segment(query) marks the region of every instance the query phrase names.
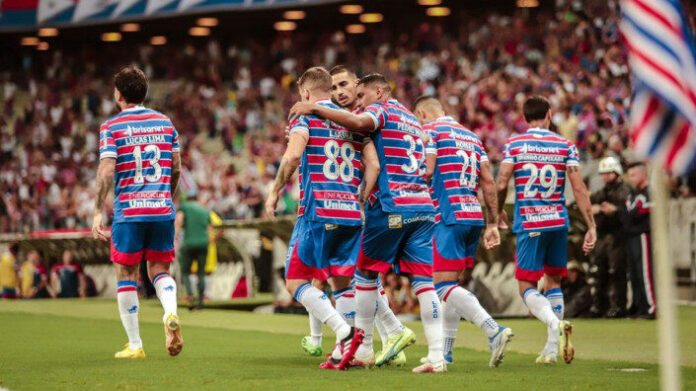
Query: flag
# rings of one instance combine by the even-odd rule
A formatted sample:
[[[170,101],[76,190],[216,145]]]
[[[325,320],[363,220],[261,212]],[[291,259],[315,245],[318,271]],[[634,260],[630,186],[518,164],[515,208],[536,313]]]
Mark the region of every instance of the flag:
[[[38,4],[37,15],[37,22],[40,24],[50,19],[55,17],[65,11],[75,6],[74,0],[41,0]]]
[[[660,163],[672,174],[683,175],[693,168],[696,151],[696,52],[692,35],[679,0],[621,0],[622,16],[620,30],[628,52],[628,57],[633,76],[634,96],[629,122],[631,138],[638,154]]]

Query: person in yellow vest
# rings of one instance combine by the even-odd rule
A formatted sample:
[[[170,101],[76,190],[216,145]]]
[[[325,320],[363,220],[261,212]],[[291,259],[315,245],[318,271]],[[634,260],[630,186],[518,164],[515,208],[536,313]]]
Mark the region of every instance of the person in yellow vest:
[[[23,298],[44,298],[49,297],[49,292],[51,288],[48,282],[48,275],[46,267],[41,262],[41,258],[40,253],[36,250],[31,250],[20,268],[21,282],[21,294]]]
[[[223,221],[219,215],[212,211],[211,210],[210,215],[209,244],[205,267],[205,287],[206,287],[204,297],[207,301],[210,295],[209,294],[212,284],[212,273],[216,270],[218,257],[217,256],[217,241],[222,236],[223,230],[219,228],[222,225]],[[198,266],[198,262],[194,261],[191,267],[191,273],[192,277],[197,274]]]
[[[16,261],[18,250],[18,243],[12,243],[0,257],[0,283],[1,297],[4,299],[13,299],[18,298],[20,283]]]

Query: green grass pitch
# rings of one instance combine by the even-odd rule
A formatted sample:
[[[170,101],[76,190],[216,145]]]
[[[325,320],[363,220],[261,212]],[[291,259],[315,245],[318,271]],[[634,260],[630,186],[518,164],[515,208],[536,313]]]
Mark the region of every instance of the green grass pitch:
[[[318,370],[319,358],[307,356],[299,347],[300,337],[308,331],[307,317],[287,315],[260,315],[247,312],[212,310],[190,313],[185,310],[181,312],[185,345],[181,355],[173,359],[165,353],[159,302],[143,300],[141,312],[141,332],[147,357],[143,360],[114,360],[113,353],[121,348],[126,339],[119,320],[115,300],[0,301],[0,389],[19,390],[247,390],[418,390],[483,389],[487,390],[536,389],[563,390],[653,390],[659,387],[657,361],[656,322],[629,320],[577,320],[574,340],[577,350],[576,360],[570,365],[558,364],[553,367],[538,367],[533,360],[545,341],[545,329],[540,322],[530,319],[508,320],[500,322],[513,328],[516,333],[502,366],[496,369],[489,368],[486,341],[480,330],[465,322],[461,324],[454,361],[446,374],[415,375],[409,372],[426,352],[422,329],[419,323],[408,323],[419,336],[418,344],[407,349],[408,367],[340,372]],[[696,307],[679,307],[684,389],[696,389]],[[332,334],[327,330],[323,345],[327,352],[332,345]],[[619,371],[628,368],[645,369],[635,372]]]

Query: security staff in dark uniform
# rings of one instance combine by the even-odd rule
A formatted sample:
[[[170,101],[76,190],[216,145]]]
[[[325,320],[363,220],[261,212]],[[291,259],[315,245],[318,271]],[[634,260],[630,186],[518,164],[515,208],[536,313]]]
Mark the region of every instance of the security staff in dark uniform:
[[[590,310],[591,317],[598,317],[605,316],[611,318],[626,317],[626,296],[627,290],[625,237],[620,219],[616,215],[617,208],[624,205],[630,192],[629,186],[624,183],[622,179],[623,170],[620,161],[614,157],[606,157],[600,161],[598,170],[604,183],[604,187],[591,195],[592,209],[596,219],[598,236],[596,248],[591,259],[592,306]]]
[[[648,191],[648,182],[647,169],[644,163],[632,163],[627,170],[629,184],[633,188],[624,206],[618,210],[624,230],[627,236],[626,242],[627,258],[633,296],[633,302],[629,311],[632,316],[647,319],[655,319],[656,305],[653,283],[651,242],[650,233],[650,203]]]

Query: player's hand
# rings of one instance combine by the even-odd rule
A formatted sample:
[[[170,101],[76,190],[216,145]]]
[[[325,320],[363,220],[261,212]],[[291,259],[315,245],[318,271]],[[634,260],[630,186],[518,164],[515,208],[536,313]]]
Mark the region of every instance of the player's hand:
[[[507,230],[509,227],[509,222],[507,214],[505,210],[502,210],[499,215],[499,217],[498,228],[502,230]]]
[[[497,225],[491,224],[486,227],[484,235],[484,245],[485,249],[490,250],[495,248],[500,245],[501,239],[500,241],[500,236]]]
[[[593,227],[589,229],[588,230],[584,238],[583,246],[582,247],[585,255],[587,255],[594,249],[597,237],[596,228]]]
[[[265,203],[265,210],[268,218],[272,220],[275,220],[275,211],[277,206],[278,198],[278,194],[272,191],[269,194],[267,199]]]
[[[288,121],[291,123],[300,116],[304,115],[308,115],[312,114],[314,108],[313,104],[306,102],[297,102],[290,110],[288,118]]]
[[[94,239],[104,241],[109,240],[104,231],[102,224],[102,213],[95,213],[93,217],[92,234]]]

